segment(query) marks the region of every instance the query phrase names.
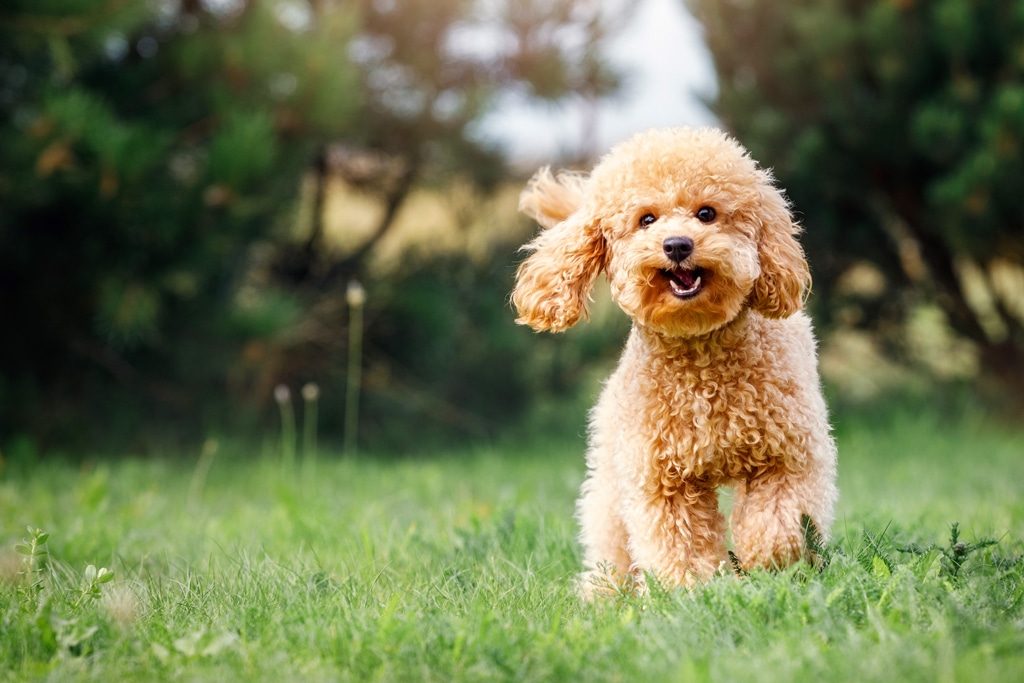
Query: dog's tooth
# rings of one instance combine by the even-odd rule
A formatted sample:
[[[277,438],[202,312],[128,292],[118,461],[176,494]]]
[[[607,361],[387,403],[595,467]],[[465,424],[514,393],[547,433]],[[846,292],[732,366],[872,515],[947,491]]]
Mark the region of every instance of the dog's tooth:
[[[701,278],[698,274],[689,287],[685,286],[674,277],[670,277],[668,281],[672,293],[681,297],[687,297],[696,293],[701,287]]]

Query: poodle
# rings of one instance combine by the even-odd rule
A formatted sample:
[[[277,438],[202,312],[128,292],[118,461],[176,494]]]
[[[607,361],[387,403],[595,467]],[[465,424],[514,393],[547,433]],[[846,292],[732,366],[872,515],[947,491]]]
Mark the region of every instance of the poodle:
[[[810,274],[787,201],[768,170],[760,169],[741,145],[719,130],[679,128],[644,132],[613,148],[588,175],[538,171],[522,194],[519,208],[544,228],[523,250],[531,253],[519,266],[512,298],[520,322],[538,331],[563,332],[585,316],[590,289],[601,271],[608,277],[612,298],[634,322],[622,355],[591,413],[586,476],[577,505],[585,564],[579,585],[585,595],[632,586],[643,591],[647,574],[667,585],[689,586],[715,575],[727,560],[725,520],[718,506],[717,488],[735,486],[731,525],[735,561],[743,568],[787,566],[805,553],[807,518],[826,540],[836,500],[836,453],[817,370],[815,338],[802,304],[810,286]]]

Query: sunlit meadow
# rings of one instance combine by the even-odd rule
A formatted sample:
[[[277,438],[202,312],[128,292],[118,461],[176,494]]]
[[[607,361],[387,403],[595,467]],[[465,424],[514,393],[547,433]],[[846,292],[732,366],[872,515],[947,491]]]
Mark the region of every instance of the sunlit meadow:
[[[0,651],[5,677],[96,680],[712,680],[1017,680],[1024,664],[1024,507],[1018,489],[1024,474],[1024,434],[966,410],[951,418],[909,407],[839,418],[842,498],[833,540],[823,551],[824,567],[803,564],[780,573],[728,574],[690,591],[655,589],[646,597],[621,596],[589,605],[579,602],[571,585],[579,564],[572,501],[583,472],[580,441],[516,442],[416,456],[344,456],[330,449],[288,465],[277,442],[254,447],[210,441],[189,459],[100,453],[78,465],[55,458],[26,468],[10,453],[0,483],[0,606],[3,622]]]

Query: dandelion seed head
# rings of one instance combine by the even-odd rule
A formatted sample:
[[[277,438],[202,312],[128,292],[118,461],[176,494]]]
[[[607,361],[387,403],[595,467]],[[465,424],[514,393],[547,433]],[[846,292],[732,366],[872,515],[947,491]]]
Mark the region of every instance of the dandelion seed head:
[[[366,292],[362,285],[357,281],[354,280],[349,282],[346,292],[346,299],[349,306],[354,307],[360,307],[364,305],[366,300]]]

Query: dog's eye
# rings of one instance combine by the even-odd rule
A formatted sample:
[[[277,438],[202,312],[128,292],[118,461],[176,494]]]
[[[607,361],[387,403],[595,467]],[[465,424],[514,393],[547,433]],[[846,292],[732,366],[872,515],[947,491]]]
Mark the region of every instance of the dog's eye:
[[[710,223],[715,220],[717,214],[714,208],[707,206],[703,206],[697,210],[695,215],[702,223]]]
[[[657,221],[657,217],[651,213],[646,213],[641,217],[639,221],[639,225],[641,228],[645,228]]]

